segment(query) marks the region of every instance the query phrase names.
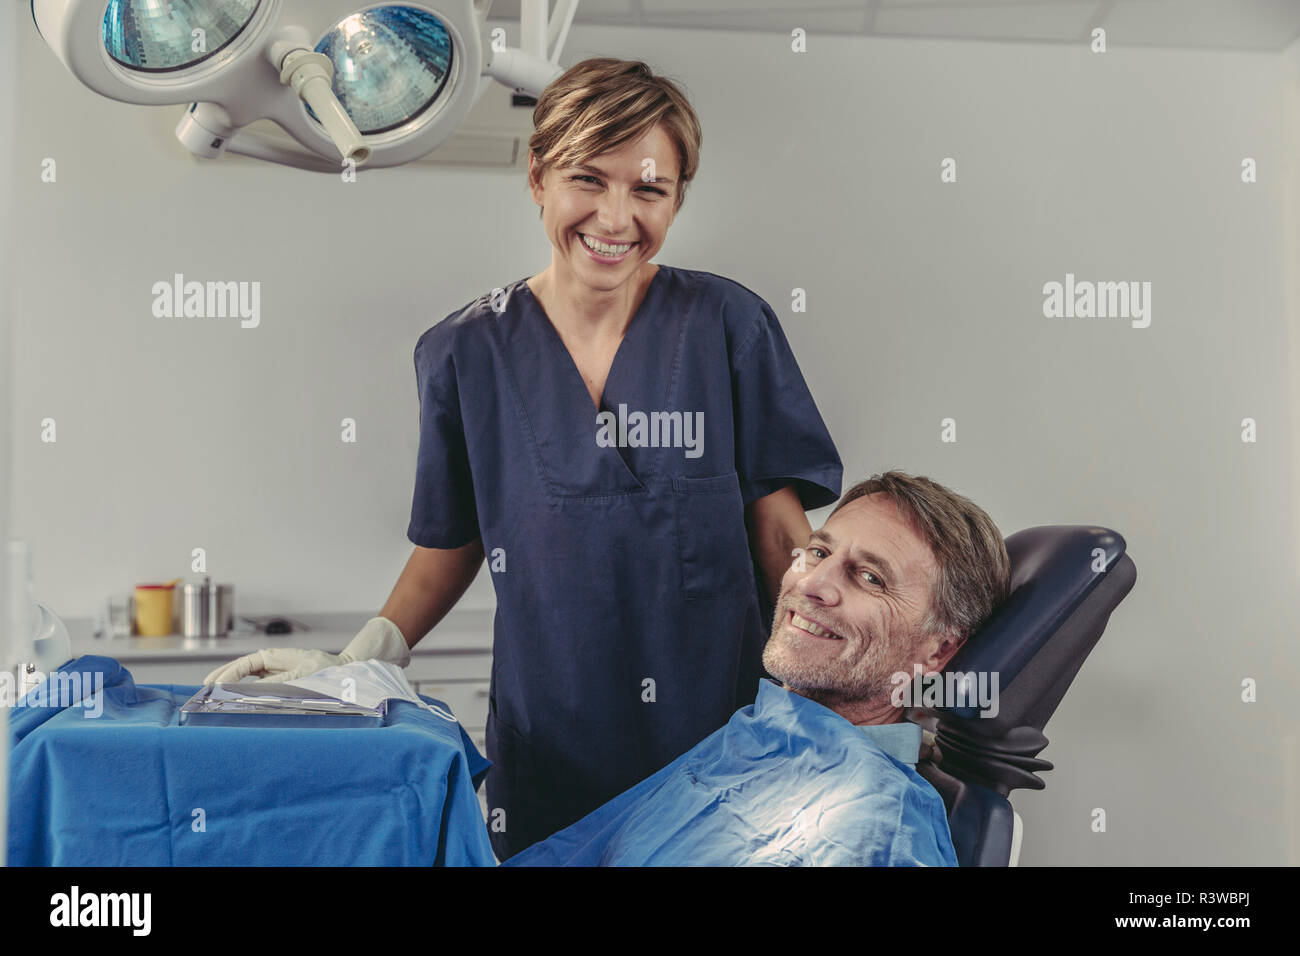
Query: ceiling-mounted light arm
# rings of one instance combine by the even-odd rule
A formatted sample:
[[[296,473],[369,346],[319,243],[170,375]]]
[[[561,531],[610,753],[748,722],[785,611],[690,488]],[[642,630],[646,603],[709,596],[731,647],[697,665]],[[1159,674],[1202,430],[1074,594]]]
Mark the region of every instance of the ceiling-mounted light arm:
[[[521,0],[520,19],[520,36],[519,49],[525,53],[543,59],[547,59],[548,14],[549,0]]]
[[[494,0],[473,0],[474,14],[479,30],[482,31],[485,27]]]
[[[551,16],[549,27],[547,46],[550,52],[547,58],[553,63],[558,63],[560,54],[567,39],[568,33],[578,7],[578,0],[557,0],[556,7]]]
[[[507,48],[492,53],[490,61],[484,66],[483,73],[515,91],[538,97],[549,83],[562,73],[562,69],[550,61],[515,48]]]
[[[519,46],[493,51],[482,73],[519,92],[538,97],[549,83],[563,72],[557,63],[577,8],[577,0],[557,0],[555,16],[548,25],[548,0],[521,0]]]
[[[521,39],[518,47],[526,53],[557,63],[578,6],[578,0],[556,0],[555,10],[548,14],[549,0],[521,0],[520,25]]]

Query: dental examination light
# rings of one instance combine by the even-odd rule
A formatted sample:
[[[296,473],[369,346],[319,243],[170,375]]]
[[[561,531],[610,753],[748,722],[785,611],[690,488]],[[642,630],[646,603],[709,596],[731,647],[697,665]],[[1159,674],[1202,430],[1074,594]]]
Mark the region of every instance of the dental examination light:
[[[280,23],[284,0],[30,0],[33,19],[41,36],[75,77],[100,95],[123,102],[152,106],[190,104],[174,132],[193,155],[214,159],[226,151],[305,169],[339,172],[340,159],[376,167],[399,165],[423,156],[451,136],[493,81],[535,98],[562,70],[557,64],[579,0],[558,0],[551,15],[548,0],[521,0],[520,47],[485,42],[485,23],[493,0],[430,0],[376,3],[330,23],[314,42],[306,26]],[[244,127],[262,118],[275,122],[302,146],[302,150]]]

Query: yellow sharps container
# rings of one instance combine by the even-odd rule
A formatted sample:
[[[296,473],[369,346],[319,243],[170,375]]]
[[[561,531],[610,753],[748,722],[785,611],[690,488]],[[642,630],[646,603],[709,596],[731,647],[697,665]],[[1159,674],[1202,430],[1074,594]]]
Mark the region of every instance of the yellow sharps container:
[[[141,636],[165,636],[173,633],[173,601],[175,586],[181,579],[177,579],[164,584],[149,584],[137,585],[135,589],[136,617],[136,631]]]

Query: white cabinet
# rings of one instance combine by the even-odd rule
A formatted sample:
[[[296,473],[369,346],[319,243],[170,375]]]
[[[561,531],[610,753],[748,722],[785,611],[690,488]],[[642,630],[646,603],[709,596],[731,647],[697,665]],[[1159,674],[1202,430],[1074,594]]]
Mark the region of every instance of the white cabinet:
[[[451,710],[471,737],[482,736],[485,729],[489,703],[489,680],[472,680],[460,681],[420,681],[416,686],[417,693],[443,701]],[[476,742],[481,752],[485,749]]]

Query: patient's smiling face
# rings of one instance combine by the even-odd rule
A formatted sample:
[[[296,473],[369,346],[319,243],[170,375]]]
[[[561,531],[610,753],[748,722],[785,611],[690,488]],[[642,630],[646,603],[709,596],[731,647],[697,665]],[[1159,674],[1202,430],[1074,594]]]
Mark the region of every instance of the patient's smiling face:
[[[785,574],[770,637],[764,651],[763,666],[790,689],[828,706],[855,723],[884,723],[902,718],[901,710],[890,705],[891,676],[899,670],[911,674],[913,661],[927,670],[941,670],[958,648],[956,642],[920,634],[920,625],[928,612],[937,566],[927,544],[887,495],[876,493],[857,498],[839,510],[810,538],[800,571],[797,560]]]

